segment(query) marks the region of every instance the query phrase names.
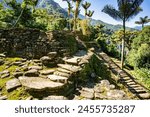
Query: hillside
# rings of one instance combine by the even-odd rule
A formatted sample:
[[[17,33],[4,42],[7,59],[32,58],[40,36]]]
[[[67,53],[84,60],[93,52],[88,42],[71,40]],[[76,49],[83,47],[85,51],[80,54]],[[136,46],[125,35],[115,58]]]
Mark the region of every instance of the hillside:
[[[49,1],[41,0],[39,3],[38,7],[47,8],[48,8],[48,12],[51,14],[59,14],[65,17],[67,17],[67,9],[63,9],[58,3],[53,0],[47,0]],[[92,19],[91,22],[92,25],[102,24],[106,26],[107,29],[110,29],[114,31],[118,30],[123,27],[120,25],[115,25],[109,24],[100,20],[98,20]],[[79,14],[79,18],[84,19],[84,16],[81,14]],[[127,29],[132,30],[136,30],[133,28],[128,28],[127,26]]]

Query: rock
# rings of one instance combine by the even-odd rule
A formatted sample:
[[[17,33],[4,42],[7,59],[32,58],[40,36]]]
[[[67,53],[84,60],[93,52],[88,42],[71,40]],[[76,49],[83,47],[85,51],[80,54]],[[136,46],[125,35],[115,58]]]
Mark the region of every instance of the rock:
[[[1,75],[2,80],[4,78],[6,78],[10,76],[10,73],[8,73]]]
[[[1,72],[0,71],[0,75],[6,74],[10,73],[9,70],[5,70]]]
[[[22,85],[26,87],[28,90],[33,91],[46,91],[55,92],[64,87],[64,84],[62,83],[54,82],[49,79],[46,79],[38,77],[19,77],[19,79]]]
[[[95,93],[94,95],[95,99],[107,99],[107,95],[106,97],[104,94],[99,93]]]
[[[4,64],[4,60],[0,59],[0,65],[3,65]]]
[[[33,69],[37,70],[41,70],[44,69],[40,66],[32,66],[28,67],[29,70]]]
[[[36,63],[41,63],[41,60],[35,59],[32,61]]]
[[[3,58],[7,56],[4,54],[0,54],[0,58],[1,57]]]
[[[1,100],[6,100],[7,98],[6,94],[5,96],[1,96],[0,99]]]
[[[40,71],[40,74],[43,75],[48,75],[53,74],[55,70],[54,69],[50,69],[48,70],[44,70]]]
[[[125,92],[121,90],[111,90],[107,92],[107,95],[108,99],[113,99],[117,100],[120,99],[124,99],[125,95]]]
[[[53,96],[49,96],[42,99],[44,100],[67,100],[67,98],[63,96],[57,96],[51,95]]]
[[[48,78],[52,81],[58,82],[67,83],[68,78],[66,77],[55,75],[48,75]]]
[[[88,99],[93,99],[94,97],[94,93],[89,92],[85,91],[80,91],[81,95],[80,93],[80,96]]]
[[[94,89],[95,92],[98,93],[103,93],[105,91],[103,87],[97,86],[95,86]]]
[[[115,85],[110,85],[110,89],[115,89]]]
[[[66,73],[71,74],[72,74],[72,72],[62,68],[57,68],[57,71]]]
[[[2,92],[0,92],[0,96],[2,96]]]
[[[60,67],[67,70],[74,72],[78,72],[80,69],[80,67],[79,66],[75,66],[66,64],[58,64],[58,67]]]
[[[32,96],[28,96],[30,97],[26,98],[26,100],[32,100],[34,98]]]
[[[82,88],[82,91],[91,92],[89,93],[94,93],[94,89],[90,88],[84,88],[86,87]]]
[[[13,63],[13,65],[18,66],[23,63],[19,61],[17,61]]]
[[[69,78],[70,76],[70,74],[57,71],[55,71],[54,74],[55,75],[61,76]]]
[[[102,80],[101,83],[102,85],[106,86],[110,85],[110,82],[107,80]]]
[[[52,59],[56,57],[57,56],[57,52],[50,52],[47,54],[48,56],[49,57]]]
[[[73,58],[65,60],[64,60],[66,63],[74,65],[79,65],[77,64],[81,61],[81,57],[73,57]]]
[[[51,63],[51,58],[48,56],[44,56],[40,59],[44,65],[47,65],[50,61]]]
[[[16,72],[12,74],[15,76],[13,77],[17,78],[21,76],[23,76],[23,72]]]
[[[38,77],[39,76],[39,72],[35,69],[32,69],[24,73],[25,76],[32,77]]]
[[[138,95],[140,96],[140,97],[144,99],[150,99],[150,94],[148,93],[143,93]]]
[[[7,81],[6,86],[6,90],[9,92],[21,86],[21,84],[18,79],[14,79]]]

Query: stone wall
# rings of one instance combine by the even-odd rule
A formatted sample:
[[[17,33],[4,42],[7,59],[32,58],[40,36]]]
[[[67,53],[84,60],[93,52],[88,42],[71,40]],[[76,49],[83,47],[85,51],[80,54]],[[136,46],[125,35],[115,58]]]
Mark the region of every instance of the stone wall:
[[[65,56],[69,54],[73,54],[77,49],[77,42],[73,33],[69,32],[59,31],[47,32],[43,32],[39,30],[33,29],[24,29],[17,28],[13,29],[10,29],[0,30],[0,53],[1,53],[5,52],[7,56],[15,56],[29,58],[39,58],[45,55],[46,55],[50,52],[56,52],[61,56]]]

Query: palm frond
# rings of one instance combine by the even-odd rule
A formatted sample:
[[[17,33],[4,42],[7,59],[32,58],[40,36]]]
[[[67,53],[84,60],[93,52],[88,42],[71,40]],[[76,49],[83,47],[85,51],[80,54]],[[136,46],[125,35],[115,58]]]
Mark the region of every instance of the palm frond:
[[[121,21],[123,17],[122,17],[120,12],[117,10],[111,5],[107,5],[103,7],[105,8],[102,9],[102,13],[103,12],[107,14],[116,20],[120,21],[120,19]]]

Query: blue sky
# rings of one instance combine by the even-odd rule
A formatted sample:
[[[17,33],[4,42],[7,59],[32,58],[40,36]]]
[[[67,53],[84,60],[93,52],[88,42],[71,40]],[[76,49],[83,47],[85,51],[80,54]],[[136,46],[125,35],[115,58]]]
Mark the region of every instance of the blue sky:
[[[94,10],[95,12],[92,18],[94,19],[101,20],[108,23],[113,24],[122,24],[122,22],[120,22],[116,21],[106,14],[102,12],[101,11],[106,4],[110,4],[116,7],[117,9],[117,0],[85,0],[83,1],[87,1],[91,3],[92,5],[91,4],[90,10]],[[127,26],[130,27],[131,27],[140,26],[134,23],[134,22],[139,20],[139,17],[149,16],[150,19],[150,0],[144,0],[144,1],[141,6],[143,9],[143,11],[141,12],[135,17],[128,22],[127,21]],[[53,0],[58,3],[59,3],[61,7],[66,8],[67,8],[67,6],[66,2],[62,2],[62,0]],[[81,14],[84,14],[84,11],[81,7]]]

